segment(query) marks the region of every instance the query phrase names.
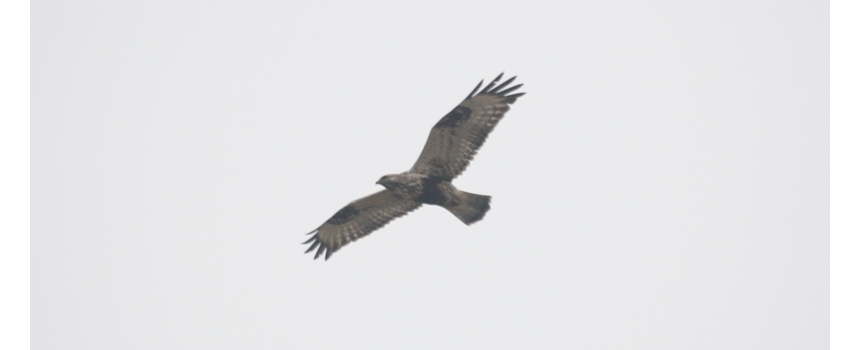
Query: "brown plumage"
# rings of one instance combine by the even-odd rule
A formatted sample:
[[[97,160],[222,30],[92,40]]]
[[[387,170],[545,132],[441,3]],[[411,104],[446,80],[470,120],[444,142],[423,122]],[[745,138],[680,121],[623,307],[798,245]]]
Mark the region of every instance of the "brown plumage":
[[[526,93],[510,94],[522,86],[522,84],[507,88],[516,77],[497,85],[501,78],[501,74],[479,92],[482,82],[457,106],[447,114],[433,127],[426,143],[417,161],[408,172],[383,176],[377,183],[383,185],[386,189],[348,204],[318,228],[308,234],[314,234],[305,244],[311,244],[306,253],[316,249],[315,259],[325,253],[325,259],[345,245],[362,237],[382,227],[395,218],[401,217],[425,204],[441,205],[467,225],[481,220],[489,209],[490,197],[457,190],[450,182],[465,170],[490,133],[517,99]]]

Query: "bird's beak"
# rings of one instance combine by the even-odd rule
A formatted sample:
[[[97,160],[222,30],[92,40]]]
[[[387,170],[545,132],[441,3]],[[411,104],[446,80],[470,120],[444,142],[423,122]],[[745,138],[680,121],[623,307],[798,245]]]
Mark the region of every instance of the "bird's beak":
[[[375,183],[378,185],[382,184],[381,183],[381,180],[380,180]]]

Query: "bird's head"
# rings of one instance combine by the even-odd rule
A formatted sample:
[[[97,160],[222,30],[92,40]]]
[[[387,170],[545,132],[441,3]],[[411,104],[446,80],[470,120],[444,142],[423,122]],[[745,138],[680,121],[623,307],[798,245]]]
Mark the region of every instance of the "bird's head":
[[[404,179],[404,174],[390,174],[381,177],[376,184],[381,185],[390,190],[402,186]]]
[[[392,175],[383,175],[376,183],[376,184],[381,185],[387,188],[390,186],[393,181],[392,180]]]

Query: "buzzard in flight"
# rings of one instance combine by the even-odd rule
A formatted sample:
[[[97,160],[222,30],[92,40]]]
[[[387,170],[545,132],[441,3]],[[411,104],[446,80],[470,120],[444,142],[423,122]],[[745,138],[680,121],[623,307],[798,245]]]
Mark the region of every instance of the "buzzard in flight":
[[[306,253],[316,249],[315,259],[325,253],[325,259],[345,245],[377,230],[396,218],[403,216],[425,204],[439,205],[446,209],[467,225],[481,220],[490,208],[490,196],[478,195],[459,190],[452,185],[451,181],[463,172],[487,137],[515,101],[525,93],[510,94],[522,86],[521,84],[505,89],[515,78],[511,78],[497,85],[501,78],[502,73],[479,92],[483,81],[457,106],[447,114],[432,128],[428,139],[417,161],[410,170],[399,174],[385,175],[377,182],[386,189],[352,202],[338,211],[321,226],[309,233],[314,235],[305,244],[311,244]]]

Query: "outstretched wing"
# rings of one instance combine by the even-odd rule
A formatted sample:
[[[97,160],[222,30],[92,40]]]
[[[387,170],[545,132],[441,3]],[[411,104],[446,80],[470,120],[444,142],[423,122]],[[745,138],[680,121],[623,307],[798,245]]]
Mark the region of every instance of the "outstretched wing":
[[[496,86],[502,76],[501,74],[475,96],[483,81],[469,94],[467,98],[439,121],[432,129],[428,139],[417,161],[412,168],[412,172],[449,179],[453,179],[463,172],[486,139],[489,134],[516,100],[525,93],[509,94],[520,88],[522,84],[503,90],[517,77],[511,78]]]
[[[303,244],[312,243],[306,253],[317,249],[314,259],[318,258],[324,251],[326,260],[335,252],[345,245],[377,230],[396,218],[400,217],[420,207],[421,203],[411,200],[398,198],[387,189],[354,201],[341,209],[317,229],[308,234],[315,234]]]

